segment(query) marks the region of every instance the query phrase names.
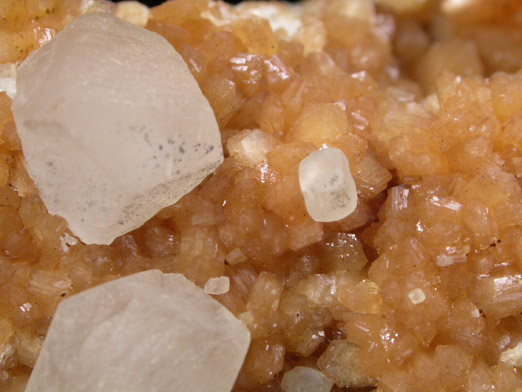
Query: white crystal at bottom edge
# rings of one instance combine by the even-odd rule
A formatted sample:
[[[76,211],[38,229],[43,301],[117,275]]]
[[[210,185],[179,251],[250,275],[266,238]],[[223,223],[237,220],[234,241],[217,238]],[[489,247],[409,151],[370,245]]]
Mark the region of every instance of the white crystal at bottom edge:
[[[248,329],[223,306],[180,274],[164,274],[157,270],[151,270],[126,277],[95,287],[66,299],[60,303],[52,322],[42,349],[25,392],[198,392],[202,391],[227,392],[231,390],[249,347],[250,337]]]
[[[329,392],[333,386],[334,382],[329,379],[320,371],[316,369],[308,367],[297,366],[284,374],[281,384],[283,391],[288,392]]]

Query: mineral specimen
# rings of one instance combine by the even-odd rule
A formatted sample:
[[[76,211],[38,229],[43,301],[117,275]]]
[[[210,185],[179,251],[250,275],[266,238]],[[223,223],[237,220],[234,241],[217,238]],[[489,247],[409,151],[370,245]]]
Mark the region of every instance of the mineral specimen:
[[[31,54],[18,69],[16,96],[13,103],[13,113],[22,144],[27,167],[49,212],[63,217],[68,221],[70,229],[86,243],[110,244],[116,237],[140,226],[162,208],[172,204],[196,186],[222,162],[223,156],[219,131],[213,112],[181,57],[166,40],[158,35],[107,14],[95,13],[78,17],[46,45]]]
[[[315,221],[322,222],[330,222],[339,220],[344,218],[353,212],[357,205],[357,196],[355,183],[351,174],[348,160],[342,151],[336,148],[324,148],[314,152],[301,161],[299,165],[299,183],[305,202],[306,208],[309,214]]]
[[[180,274],[163,274],[157,270],[149,270],[101,285],[64,300],[60,305],[54,317],[39,357],[25,392],[67,392],[146,391],[150,392],[171,391],[196,392],[201,391],[230,392],[246,354],[250,341],[248,329],[225,308]]]

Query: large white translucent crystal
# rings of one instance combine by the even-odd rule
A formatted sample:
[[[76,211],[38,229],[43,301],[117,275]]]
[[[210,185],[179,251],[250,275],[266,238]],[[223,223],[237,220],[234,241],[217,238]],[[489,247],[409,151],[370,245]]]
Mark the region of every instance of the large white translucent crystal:
[[[181,57],[163,37],[104,13],[93,13],[78,17],[50,42],[31,54],[18,69],[17,92],[12,106],[28,169],[49,212],[63,217],[68,221],[70,229],[86,243],[109,244],[118,236],[138,227],[164,207],[174,203],[197,185],[222,162],[223,156],[219,130],[211,108]]]
[[[61,302],[53,319],[42,349],[27,386],[26,392],[117,392],[130,391],[165,392],[169,391],[198,392],[204,391],[230,392],[249,347],[250,337],[249,330],[223,306],[181,275],[177,274],[164,274],[157,270],[151,270],[106,283],[73,296]]]
[[[351,174],[348,160],[341,150],[334,148],[325,148],[313,152],[301,161],[299,167],[299,180],[300,188],[304,198],[306,209],[313,220],[320,222],[330,222],[340,220],[351,214],[355,209],[357,205],[357,196],[355,183]]]
[[[316,369],[308,367],[297,366],[285,373],[281,382],[281,388],[286,392],[330,392],[333,386],[334,382],[327,378],[323,373]]]

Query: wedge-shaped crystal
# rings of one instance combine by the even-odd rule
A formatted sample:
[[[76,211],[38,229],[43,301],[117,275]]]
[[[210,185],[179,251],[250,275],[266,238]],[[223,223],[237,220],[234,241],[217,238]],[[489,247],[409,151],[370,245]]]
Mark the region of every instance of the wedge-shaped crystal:
[[[12,107],[28,170],[49,212],[64,217],[68,222],[71,230],[86,243],[109,244],[118,236],[138,227],[164,207],[174,203],[197,185],[222,162],[223,156],[219,130],[211,108],[181,57],[166,40],[157,34],[123,21],[109,14],[93,13],[78,17],[50,42],[31,54],[17,70],[17,92]]]
[[[313,152],[301,161],[299,167],[299,184],[304,198],[306,209],[313,220],[320,222],[330,222],[340,220],[351,214],[355,209],[357,205],[357,196],[355,183],[351,174],[348,160],[341,150],[334,148],[325,148]]]
[[[232,388],[249,346],[250,336],[248,329],[223,306],[181,275],[177,274],[164,274],[157,270],[151,270],[106,283],[73,296],[61,302],[53,319],[42,349],[25,392],[119,392],[130,391],[165,392],[170,391],[199,392],[204,391],[229,392]]]

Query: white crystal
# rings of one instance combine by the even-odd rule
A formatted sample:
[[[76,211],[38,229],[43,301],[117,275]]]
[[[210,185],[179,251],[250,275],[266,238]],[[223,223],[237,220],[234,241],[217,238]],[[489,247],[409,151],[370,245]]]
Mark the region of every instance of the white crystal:
[[[236,8],[241,15],[253,15],[268,20],[272,30],[276,33],[283,32],[286,37],[290,38],[294,36],[303,25],[300,16],[300,6],[282,2],[245,2],[237,5]]]
[[[341,150],[334,148],[325,148],[313,152],[301,161],[299,167],[299,182],[307,210],[310,216],[315,220],[319,222],[330,222],[342,219],[349,215],[355,210],[357,203],[357,196],[355,183],[351,174],[348,160]]]
[[[500,361],[508,364],[512,366],[521,367],[522,367],[522,342],[520,342],[514,347],[510,349],[508,349],[502,352],[500,357]]]
[[[425,301],[426,297],[425,294],[422,289],[418,288],[411,290],[408,294],[408,296],[410,300],[414,305],[419,304]]]
[[[329,392],[334,384],[331,380],[326,377],[323,373],[316,369],[308,367],[297,366],[285,373],[281,382],[281,388],[286,392]]]
[[[224,294],[228,292],[230,288],[230,279],[226,276],[219,276],[221,277],[210,278],[206,283],[204,287],[204,292],[208,294],[215,295],[219,295]]]
[[[17,84],[18,91],[13,103],[13,110],[28,169],[49,212],[64,217],[73,233],[86,243],[110,244],[116,237],[138,227],[164,207],[173,204],[197,185],[222,162],[223,156],[219,130],[211,108],[181,57],[164,38],[108,14],[95,13],[80,16],[47,44],[29,56],[18,69]]]
[[[16,66],[12,63],[7,63],[5,64],[0,64],[0,92],[5,92],[12,100],[16,94],[16,73],[17,75]]]
[[[277,145],[277,140],[271,136],[258,129],[250,130],[246,129],[231,137],[227,142],[227,148],[231,156],[235,158],[240,164],[252,167],[266,159],[266,155]]]
[[[52,322],[39,357],[31,375],[26,392],[74,392],[139,391],[156,392],[171,391],[198,392],[203,391],[230,392],[249,346],[250,336],[247,328],[223,306],[181,275],[177,274],[164,274],[157,270],[151,270],[106,283],[66,299],[60,303]]]
[[[150,16],[150,11],[148,7],[136,1],[121,1],[116,4],[115,16],[123,20],[141,27],[145,27],[147,23]]]

